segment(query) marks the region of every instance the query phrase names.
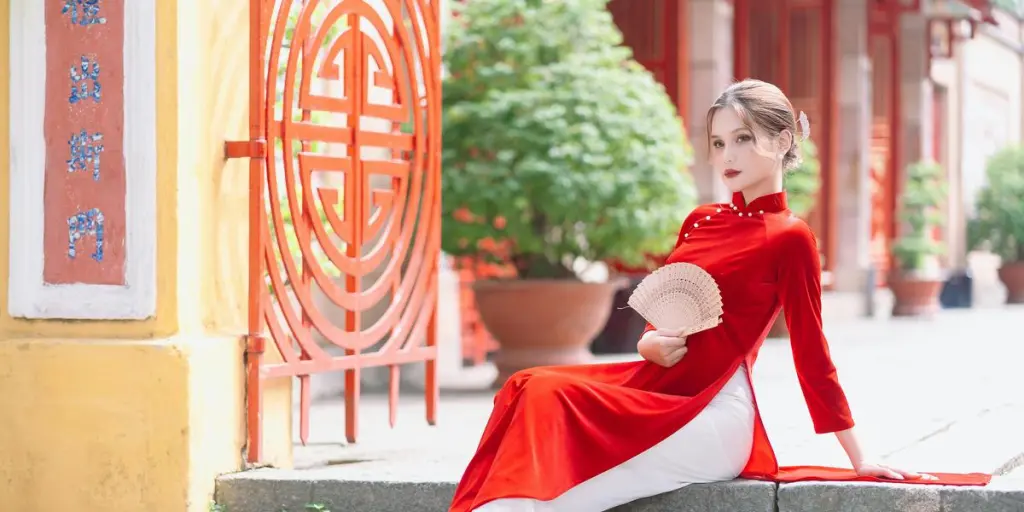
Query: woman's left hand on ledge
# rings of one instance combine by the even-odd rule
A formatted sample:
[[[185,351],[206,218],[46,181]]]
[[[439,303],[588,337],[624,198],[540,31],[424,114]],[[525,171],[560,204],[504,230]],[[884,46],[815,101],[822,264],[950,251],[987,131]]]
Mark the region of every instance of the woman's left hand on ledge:
[[[859,476],[867,476],[885,478],[895,480],[916,480],[920,479],[931,480],[936,480],[935,476],[931,475],[902,470],[887,465],[864,462],[857,467],[856,471]]]

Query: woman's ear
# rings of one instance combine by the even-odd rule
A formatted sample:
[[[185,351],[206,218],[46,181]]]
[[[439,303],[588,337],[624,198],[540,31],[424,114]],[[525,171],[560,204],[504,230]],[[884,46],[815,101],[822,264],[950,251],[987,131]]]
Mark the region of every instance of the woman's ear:
[[[789,129],[781,131],[778,138],[779,150],[783,155],[787,154],[789,150],[793,147],[794,141],[793,133]]]

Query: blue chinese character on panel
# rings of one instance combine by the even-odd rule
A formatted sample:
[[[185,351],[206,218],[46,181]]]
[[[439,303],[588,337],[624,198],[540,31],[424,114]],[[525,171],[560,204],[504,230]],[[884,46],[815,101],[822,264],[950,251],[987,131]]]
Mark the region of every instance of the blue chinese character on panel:
[[[70,70],[71,86],[71,92],[69,98],[70,104],[75,104],[86,99],[92,98],[95,102],[99,102],[101,98],[101,86],[99,82],[100,67],[96,60],[82,56],[80,66],[72,66]]]
[[[68,173],[72,173],[76,171],[86,171],[91,164],[94,181],[98,181],[100,177],[100,155],[104,149],[103,145],[98,143],[102,140],[102,134],[98,133],[89,134],[83,129],[78,133],[73,135],[69,141],[70,157],[67,161],[68,167]]]
[[[106,24],[106,18],[100,16],[100,0],[64,0],[64,5],[62,11],[62,15],[70,15],[71,23],[83,26],[87,26],[97,24]]]
[[[84,236],[89,235],[94,237],[96,249],[91,256],[96,262],[102,262],[104,254],[103,250],[104,230],[104,217],[99,209],[94,208],[84,212],[80,212],[68,218],[69,240],[68,254],[69,258],[74,259],[77,254],[76,244]]]

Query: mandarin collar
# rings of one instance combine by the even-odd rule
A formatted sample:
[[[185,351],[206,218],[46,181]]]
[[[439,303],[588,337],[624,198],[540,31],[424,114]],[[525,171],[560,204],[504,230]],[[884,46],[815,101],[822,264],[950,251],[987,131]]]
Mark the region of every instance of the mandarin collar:
[[[747,205],[741,192],[735,192],[732,197],[732,204],[742,210],[756,210],[765,212],[776,213],[784,211],[788,209],[787,194],[785,191],[764,195],[756,198]]]

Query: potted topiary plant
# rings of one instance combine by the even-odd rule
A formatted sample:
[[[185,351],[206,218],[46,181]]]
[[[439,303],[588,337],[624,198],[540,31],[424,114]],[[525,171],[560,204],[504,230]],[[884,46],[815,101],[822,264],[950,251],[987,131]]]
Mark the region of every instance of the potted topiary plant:
[[[940,307],[938,300],[944,277],[936,256],[944,253],[944,245],[934,237],[934,229],[943,227],[944,219],[941,213],[941,208],[946,196],[943,167],[933,161],[920,161],[908,166],[905,187],[901,196],[900,217],[903,222],[899,235],[892,245],[893,256],[896,264],[888,276],[888,284],[894,296],[893,316],[914,316],[934,314]]]
[[[580,269],[589,263],[613,260],[640,265],[647,255],[670,251],[682,220],[695,204],[695,189],[685,168],[689,158],[682,123],[662,86],[631,57],[602,0],[578,0],[574,2],[479,0],[456,4],[444,61],[448,72],[443,91],[443,250],[450,255],[493,259],[512,266],[514,278],[475,280],[474,291],[481,320],[500,345],[494,359],[499,370],[498,385],[517,369],[540,365],[589,361],[589,344],[607,321],[614,293],[624,284],[620,278],[588,283],[580,278]]]
[[[979,192],[976,205],[976,215],[968,224],[968,242],[972,249],[986,248],[1001,257],[1002,262],[997,274],[1007,289],[1006,302],[1010,304],[1024,304],[1024,198],[1024,146],[1019,145],[1002,149],[990,159],[986,169],[987,186]]]
[[[808,138],[800,142],[800,151],[801,159],[797,166],[787,172],[784,176],[784,189],[787,195],[787,202],[790,209],[796,216],[806,220],[807,216],[811,211],[816,203],[821,184],[820,169],[820,162],[816,145]],[[780,313],[767,334],[769,338],[782,338],[787,337],[789,332],[785,322],[784,314]]]

